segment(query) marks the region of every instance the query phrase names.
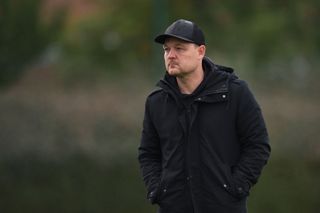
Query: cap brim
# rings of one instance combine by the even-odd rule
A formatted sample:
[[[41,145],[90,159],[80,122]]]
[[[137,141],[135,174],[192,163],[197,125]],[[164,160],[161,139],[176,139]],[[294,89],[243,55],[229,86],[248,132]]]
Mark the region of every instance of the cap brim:
[[[187,42],[193,43],[195,42],[191,40],[183,37],[178,36],[171,34],[162,34],[160,35],[159,35],[153,40],[157,43],[164,44],[166,39],[170,37],[176,38]]]

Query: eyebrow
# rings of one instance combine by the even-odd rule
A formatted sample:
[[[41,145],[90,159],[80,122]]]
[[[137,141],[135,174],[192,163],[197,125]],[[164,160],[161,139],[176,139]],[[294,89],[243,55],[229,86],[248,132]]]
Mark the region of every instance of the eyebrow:
[[[174,47],[181,46],[185,46],[185,44],[183,43],[178,43],[173,45]],[[168,47],[168,45],[164,44],[163,43],[163,48]]]

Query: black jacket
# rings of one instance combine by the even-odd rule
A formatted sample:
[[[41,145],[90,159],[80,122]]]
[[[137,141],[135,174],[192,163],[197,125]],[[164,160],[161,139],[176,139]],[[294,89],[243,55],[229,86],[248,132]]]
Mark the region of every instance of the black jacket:
[[[246,199],[250,189],[257,181],[260,174],[270,155],[270,149],[266,127],[260,108],[245,82],[235,76],[232,69],[214,64],[206,57],[203,61],[205,76],[203,81],[193,94],[185,97],[180,93],[175,78],[166,74],[163,80],[158,83],[159,88],[148,96],[146,103],[141,142],[138,155],[144,181],[147,187],[149,201],[159,204],[161,213],[242,213],[246,212]]]

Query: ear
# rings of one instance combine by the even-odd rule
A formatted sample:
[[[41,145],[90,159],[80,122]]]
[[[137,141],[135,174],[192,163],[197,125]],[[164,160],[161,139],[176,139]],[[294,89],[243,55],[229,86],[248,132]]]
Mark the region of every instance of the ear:
[[[201,45],[198,47],[198,51],[199,57],[203,58],[205,55],[206,50],[206,46],[205,45]]]

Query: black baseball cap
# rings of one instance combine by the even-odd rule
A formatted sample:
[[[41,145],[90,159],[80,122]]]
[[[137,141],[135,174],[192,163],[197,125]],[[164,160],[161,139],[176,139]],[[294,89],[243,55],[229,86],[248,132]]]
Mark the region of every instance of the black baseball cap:
[[[158,43],[163,44],[168,37],[172,37],[176,38],[199,45],[205,45],[205,39],[204,35],[202,31],[194,22],[182,19],[179,19],[171,24],[165,31],[164,34],[161,34],[157,36],[154,40],[154,41]]]

